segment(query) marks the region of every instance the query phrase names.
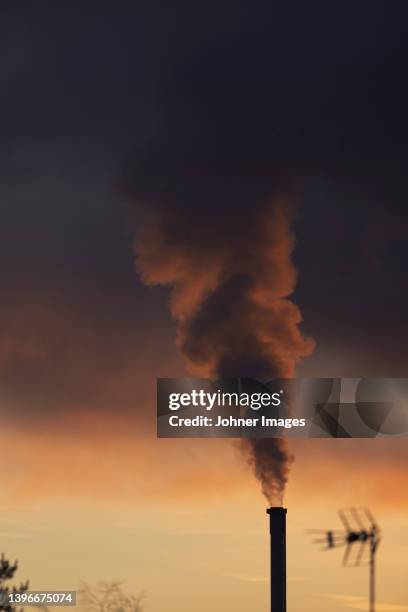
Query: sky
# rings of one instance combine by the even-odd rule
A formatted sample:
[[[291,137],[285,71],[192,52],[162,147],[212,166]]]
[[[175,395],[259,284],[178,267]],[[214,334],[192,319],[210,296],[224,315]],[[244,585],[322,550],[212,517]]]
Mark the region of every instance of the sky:
[[[146,209],[165,208],[177,245],[194,244],[199,235],[210,236],[213,226],[226,228],[226,244],[231,246],[234,230],[250,232],[259,199],[284,189],[294,201],[294,263],[298,271],[292,298],[301,310],[303,334],[315,338],[315,350],[297,366],[299,376],[406,376],[408,290],[405,271],[407,235],[405,37],[406,15],[380,2],[362,3],[230,3],[223,0],[215,5],[181,2],[117,7],[112,3],[44,3],[38,8],[4,3],[0,10],[1,79],[0,202],[0,405],[4,456],[8,458],[0,481],[2,550],[20,561],[20,578],[30,577],[33,588],[75,588],[81,581],[123,579],[129,592],[146,591],[146,611],[228,609],[267,609],[268,540],[264,498],[243,457],[231,441],[155,439],[155,378],[186,375],[186,357],[174,346],[178,328],[169,311],[170,288],[145,285],[136,264],[138,235],[145,229]],[[292,609],[342,611],[362,608],[367,586],[367,568],[344,570],[337,552],[321,553],[312,545],[307,528],[336,526],[338,507],[369,505],[385,531],[379,554],[379,611],[390,612],[408,609],[404,568],[408,540],[406,479],[408,448],[405,439],[357,441],[295,440],[291,447],[296,457],[287,490],[289,603]]]

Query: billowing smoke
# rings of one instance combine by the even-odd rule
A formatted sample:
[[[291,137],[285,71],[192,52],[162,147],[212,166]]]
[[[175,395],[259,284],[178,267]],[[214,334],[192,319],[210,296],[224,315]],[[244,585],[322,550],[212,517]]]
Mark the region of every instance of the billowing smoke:
[[[218,168],[175,171],[167,176],[137,189],[136,180],[136,198],[145,203],[145,215],[136,241],[137,267],[142,279],[149,284],[163,284],[172,287],[170,305],[172,315],[178,324],[177,344],[187,360],[188,369],[195,374],[211,377],[244,376],[257,378],[292,377],[298,361],[313,350],[313,341],[303,337],[299,329],[301,315],[298,307],[288,299],[295,286],[296,271],[290,259],[295,240],[291,229],[293,192],[289,184],[277,183],[273,176],[233,172]],[[291,460],[285,440],[263,440],[249,440],[244,443],[256,476],[260,480],[263,492],[271,503],[280,503]]]
[[[248,453],[250,465],[253,467],[255,476],[261,484],[262,492],[272,506],[281,506],[283,502],[283,496],[285,487],[288,477],[291,464],[294,458],[289,450],[287,441],[283,439],[253,439],[243,440],[243,447]]]

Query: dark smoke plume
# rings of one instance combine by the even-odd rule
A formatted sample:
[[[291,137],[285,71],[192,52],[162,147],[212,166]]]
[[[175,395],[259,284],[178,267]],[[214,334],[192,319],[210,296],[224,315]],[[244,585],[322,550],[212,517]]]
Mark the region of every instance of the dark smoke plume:
[[[202,170],[192,169],[174,172],[163,178],[150,177],[151,182],[136,190],[136,198],[146,204],[145,216],[136,242],[137,268],[143,280],[149,284],[171,285],[170,309],[178,327],[177,344],[187,360],[188,369],[193,373],[210,377],[244,376],[253,377],[292,377],[296,363],[313,350],[313,341],[303,337],[299,329],[302,314],[289,297],[295,287],[296,271],[291,261],[294,239],[291,228],[293,191],[289,184],[278,184],[274,176],[243,174],[221,167]],[[278,503],[282,496],[291,460],[285,440],[248,440],[244,444],[255,473],[261,483],[263,492],[271,503]]]
[[[283,502],[283,495],[291,464],[295,458],[290,452],[286,439],[253,439],[243,440],[243,447],[248,451],[249,457],[249,463],[253,467],[255,475],[261,484],[262,492],[265,496],[270,504],[274,506],[281,506]]]

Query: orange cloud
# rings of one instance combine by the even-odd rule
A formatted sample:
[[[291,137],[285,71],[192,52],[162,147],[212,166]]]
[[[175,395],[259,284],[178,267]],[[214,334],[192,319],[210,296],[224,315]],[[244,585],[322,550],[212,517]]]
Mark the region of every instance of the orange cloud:
[[[153,431],[140,430],[133,418],[88,412],[64,416],[59,422],[30,431],[7,426],[2,432],[2,448],[5,456],[11,456],[10,469],[2,475],[2,493],[9,500],[39,500],[47,498],[109,499],[118,501],[147,503],[151,500],[184,501],[192,505],[211,500],[260,495],[259,488],[248,466],[238,450],[237,443],[226,440],[156,439]],[[320,503],[327,505],[332,500],[341,505],[353,503],[397,510],[408,506],[408,493],[405,486],[408,457],[408,447],[405,440],[295,440],[290,445],[296,457],[290,475],[287,502],[306,505]]]

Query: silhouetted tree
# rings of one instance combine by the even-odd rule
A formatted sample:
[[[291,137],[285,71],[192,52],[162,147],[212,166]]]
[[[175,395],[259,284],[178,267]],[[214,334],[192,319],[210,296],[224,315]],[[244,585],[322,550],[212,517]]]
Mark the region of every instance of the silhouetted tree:
[[[142,602],[144,595],[140,595],[137,597],[133,595],[128,595],[124,593],[120,582],[100,582],[94,589],[85,583],[82,583],[79,593],[81,606],[90,612],[143,612]]]
[[[21,593],[27,590],[30,582],[21,583],[19,587],[9,585],[8,581],[13,579],[18,567],[18,562],[16,561],[12,565],[5,557],[3,553],[0,558],[0,611],[2,610],[6,612],[13,612],[16,610],[15,606],[10,605],[9,598],[10,593],[16,594],[17,593]]]

